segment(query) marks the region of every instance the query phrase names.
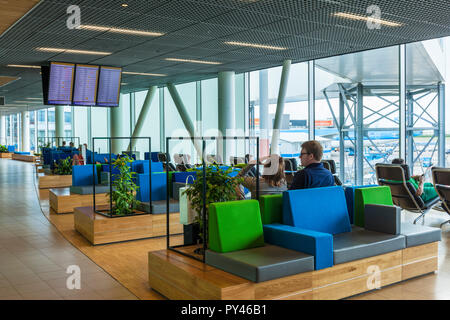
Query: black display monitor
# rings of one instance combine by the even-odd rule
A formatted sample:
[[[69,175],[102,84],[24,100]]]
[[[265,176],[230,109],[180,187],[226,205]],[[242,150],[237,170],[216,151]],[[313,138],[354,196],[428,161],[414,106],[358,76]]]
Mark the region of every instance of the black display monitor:
[[[97,88],[99,76],[99,66],[77,64],[75,71],[75,78],[73,98],[73,105],[78,106],[93,106],[96,104],[97,96]]]
[[[97,101],[96,105],[99,106],[110,107],[114,107],[119,105],[119,101],[120,95],[122,72],[122,68],[101,66],[100,69],[100,74],[98,86]]]
[[[74,80],[75,64],[55,62],[51,62],[50,65],[48,77],[48,87],[47,94],[45,98],[47,98],[46,104],[55,105],[68,105],[72,104],[73,86]]]

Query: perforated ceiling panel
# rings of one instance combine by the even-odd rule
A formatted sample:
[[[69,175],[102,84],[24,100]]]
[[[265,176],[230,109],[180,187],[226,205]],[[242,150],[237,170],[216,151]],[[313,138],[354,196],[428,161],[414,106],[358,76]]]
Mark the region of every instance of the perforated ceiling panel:
[[[220,71],[229,70],[244,72],[281,65],[285,58],[297,62],[446,36],[450,35],[450,6],[447,0],[286,0],[44,0],[5,33],[0,36],[0,76],[19,76],[19,80],[0,88],[0,95],[5,95],[9,102],[42,95],[40,69],[6,68],[6,64],[41,65],[54,61],[100,64],[123,67],[124,71],[164,74],[164,76],[124,75],[123,93],[144,89],[151,85],[163,85],[168,82],[183,82],[210,78]],[[383,19],[402,24],[397,27],[383,26],[379,29],[368,29],[366,21],[346,19],[336,16],[337,12],[367,16],[367,8],[371,5],[379,5]],[[78,5],[81,10],[81,21],[83,25],[100,26],[104,29],[67,29],[67,8],[71,5]],[[37,51],[37,47],[102,51],[110,54],[91,55],[75,53]],[[119,32],[103,28],[114,28],[161,33],[162,35],[134,34]],[[285,50],[249,47],[225,42],[241,42],[280,47]],[[221,63],[216,65],[199,64],[191,62],[168,61],[172,58],[198,60]]]

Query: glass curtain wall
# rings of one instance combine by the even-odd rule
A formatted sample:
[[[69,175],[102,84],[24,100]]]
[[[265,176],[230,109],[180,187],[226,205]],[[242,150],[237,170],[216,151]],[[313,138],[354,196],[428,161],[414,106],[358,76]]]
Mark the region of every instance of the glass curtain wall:
[[[161,151],[160,144],[160,118],[159,95],[159,90],[157,90],[150,105],[150,109],[147,116],[144,120],[144,124],[141,130],[140,137],[151,137],[151,142],[152,144],[151,148],[152,152],[156,152]],[[134,118],[136,122],[138,121],[148,90],[135,93],[135,116]],[[136,150],[142,155],[141,158],[144,159],[144,152],[148,152],[148,140],[138,139],[136,143]],[[129,117],[126,121],[129,123],[130,122]],[[130,101],[129,96],[128,99],[123,99],[129,101]]]

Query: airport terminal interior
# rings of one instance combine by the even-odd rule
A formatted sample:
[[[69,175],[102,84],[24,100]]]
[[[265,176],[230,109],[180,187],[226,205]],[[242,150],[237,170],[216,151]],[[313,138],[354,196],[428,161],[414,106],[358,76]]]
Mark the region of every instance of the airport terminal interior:
[[[0,300],[450,300],[450,255],[450,127],[450,36],[450,2],[444,0],[90,0],[0,0],[0,248]],[[333,179],[332,184],[294,187],[299,176],[312,168],[305,158],[312,159]],[[305,145],[313,139],[323,150],[317,153]]]

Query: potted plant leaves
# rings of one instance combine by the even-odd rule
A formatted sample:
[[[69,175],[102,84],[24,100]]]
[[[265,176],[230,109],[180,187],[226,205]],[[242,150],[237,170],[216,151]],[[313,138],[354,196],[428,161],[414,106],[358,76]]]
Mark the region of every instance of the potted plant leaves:
[[[131,172],[130,168],[128,164],[134,160],[127,155],[119,157],[112,163],[113,167],[117,169],[120,172],[116,174],[111,174],[114,179],[113,184],[112,198],[113,204],[112,214],[117,215],[129,215],[134,213],[137,207],[140,203],[135,197],[135,193],[139,187],[133,182],[134,175],[137,173]]]
[[[56,165],[55,163],[55,168],[53,173],[57,175],[71,175],[72,173],[72,159],[69,157],[67,157],[67,158],[63,160],[59,160],[59,161]]]
[[[0,145],[0,153],[8,153],[8,150],[6,146],[2,145]]]
[[[200,243],[204,241],[203,228],[203,185],[206,184],[206,197],[205,201],[206,205],[206,216],[207,218],[210,203],[232,201],[237,200],[236,188],[243,182],[243,178],[238,176],[234,177],[230,177],[230,174],[233,170],[233,168],[224,169],[217,165],[213,165],[205,167],[205,180],[202,178],[203,174],[203,170],[199,168],[188,171],[196,171],[197,174],[197,178],[191,186],[186,190],[184,192],[191,201],[191,207],[195,210],[197,214],[193,228],[193,230],[198,230],[198,238],[200,239]],[[203,247],[195,251],[196,253],[203,254]]]

